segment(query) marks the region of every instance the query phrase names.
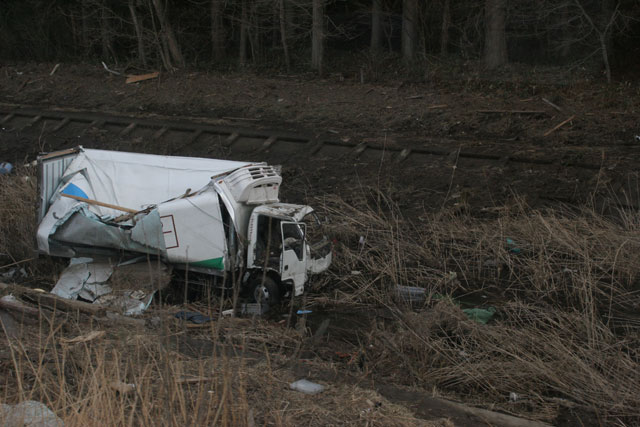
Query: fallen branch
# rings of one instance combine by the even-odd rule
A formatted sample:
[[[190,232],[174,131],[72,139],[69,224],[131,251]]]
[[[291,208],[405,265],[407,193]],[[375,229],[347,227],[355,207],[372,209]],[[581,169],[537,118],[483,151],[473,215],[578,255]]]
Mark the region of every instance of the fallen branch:
[[[50,73],[50,76],[53,76],[56,72],[60,66],[60,63],[57,63],[54,67]]]
[[[254,118],[250,118],[236,117],[225,116],[221,119],[240,121],[261,121],[261,119]]]
[[[572,121],[575,117],[575,115],[572,115],[572,116],[560,123],[548,131],[544,134],[545,137],[549,135],[557,130],[566,124]]]
[[[3,269],[9,267],[27,262],[37,259],[34,257],[23,260],[19,261],[18,261],[2,266],[0,266],[0,269]]]
[[[488,114],[546,114],[546,111],[534,110],[476,110],[477,113]]]
[[[92,315],[104,315],[106,311],[104,307],[80,301],[64,299],[56,295],[14,284],[8,284],[5,288],[16,294],[20,295],[38,304],[42,307],[51,310],[57,310],[69,312],[77,311]],[[35,314],[39,310],[32,308],[34,311],[30,312]]]
[[[83,335],[68,339],[69,338],[61,338],[59,342],[66,344],[71,344],[82,343],[86,342],[103,337],[107,332],[103,330],[99,330],[97,331],[92,331],[84,335]]]
[[[159,72],[152,72],[154,73],[150,73],[141,75],[128,75],[126,80],[125,83],[128,84],[134,83],[146,80],[158,78],[159,74]]]
[[[21,301],[17,299],[12,295],[4,295],[0,300],[0,308],[5,310],[27,315],[38,317],[40,315],[40,311],[33,307],[28,306]]]
[[[110,73],[116,75],[120,75],[122,74],[116,71],[110,70],[105,63],[106,62],[102,62],[102,64],[105,70]]]
[[[543,97],[541,100],[549,105],[553,108],[560,112],[564,112],[563,111],[560,107]]]
[[[105,311],[104,307],[80,301],[64,299],[53,294],[44,293],[36,293],[33,295],[27,295],[28,298],[33,300],[43,307],[52,310],[59,310],[68,312],[72,312],[76,311],[95,316],[104,315]]]
[[[434,399],[439,401],[444,405],[452,407],[462,412],[475,416],[491,425],[496,425],[512,427],[550,427],[550,425],[543,422],[530,420],[510,415],[470,406],[444,399],[434,398]]]

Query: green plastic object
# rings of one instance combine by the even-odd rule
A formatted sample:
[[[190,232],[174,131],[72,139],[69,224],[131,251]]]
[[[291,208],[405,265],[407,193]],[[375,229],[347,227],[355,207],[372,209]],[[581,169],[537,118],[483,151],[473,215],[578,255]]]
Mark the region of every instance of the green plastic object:
[[[496,311],[495,307],[489,307],[486,309],[477,308],[465,309],[462,310],[470,319],[482,324],[486,324],[492,318]]]

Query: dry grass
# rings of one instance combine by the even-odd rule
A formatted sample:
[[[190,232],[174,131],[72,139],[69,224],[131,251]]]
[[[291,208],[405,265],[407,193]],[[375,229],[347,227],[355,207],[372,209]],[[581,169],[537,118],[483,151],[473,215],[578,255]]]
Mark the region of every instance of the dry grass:
[[[35,211],[36,205],[36,182],[34,177],[29,175],[21,168],[17,168],[12,175],[0,175],[0,255],[3,259],[12,262],[20,261],[32,257],[34,248],[36,219]]]
[[[37,189],[36,179],[31,168],[17,166],[11,175],[0,175],[0,267],[7,266],[0,269],[0,273],[5,273],[13,268],[24,268],[29,277],[27,278],[17,275],[13,277],[22,281],[51,281],[53,277],[61,269],[49,258],[37,258],[35,238],[36,229]]]
[[[519,202],[485,214],[484,219],[442,212],[405,219],[393,201],[377,191],[348,203],[336,197],[312,202],[332,218],[331,233],[338,241],[332,273],[324,281],[325,301],[332,295],[343,306],[385,307],[395,320],[358,324],[366,345],[363,372],[381,380],[461,395],[468,401],[552,422],[563,407],[571,406],[596,415],[602,422],[634,424],[640,421],[640,352],[640,280],[640,225],[637,214],[625,212],[611,219],[589,210],[531,210]],[[374,392],[343,383],[331,384],[324,394],[312,397],[288,390],[287,383],[297,379],[290,369],[304,347],[310,345],[306,333],[269,322],[233,320],[214,322],[210,328],[192,329],[174,326],[166,311],[148,313],[165,319],[156,327],[139,329],[109,324],[104,337],[86,343],[64,344],[61,340],[108,326],[83,319],[67,317],[21,325],[14,335],[1,334],[0,375],[3,379],[0,400],[11,403],[27,399],[41,400],[71,425],[173,425],[177,424],[268,425],[329,424],[426,425],[407,410],[383,399]],[[19,175],[0,177],[0,252],[8,263],[33,256],[35,184]],[[470,321],[452,300],[478,304],[487,300],[499,310],[488,326]],[[399,285],[424,287],[429,295],[425,304],[412,310],[393,301],[393,290]],[[41,262],[26,264],[33,276],[52,281],[55,270]],[[119,393],[110,386],[117,383],[135,384],[135,391]],[[195,353],[183,350],[185,341],[200,349]],[[341,369],[335,360],[326,360],[328,368]],[[510,392],[518,395],[516,402],[509,403]]]
[[[7,403],[29,400],[41,401],[54,410],[68,426],[101,425],[222,425],[233,426],[256,425],[342,425],[349,424],[421,426],[449,426],[448,421],[428,422],[416,418],[406,408],[392,404],[373,391],[343,384],[327,384],[327,390],[320,395],[312,396],[289,390],[288,383],[297,380],[283,358],[263,346],[263,353],[255,353],[251,348],[259,348],[268,325],[262,322],[248,322],[241,319],[227,319],[195,331],[180,325],[166,316],[167,322],[154,329],[110,325],[105,334],[87,342],[65,343],[65,339],[86,336],[90,330],[100,330],[99,326],[79,323],[74,319],[43,320],[39,325],[24,324],[17,336],[1,335],[3,350],[0,354],[0,370],[3,376],[1,401]],[[240,339],[243,345],[226,343]]]
[[[518,203],[482,219],[440,212],[406,220],[391,201],[375,192],[367,197],[347,203],[339,199],[323,200],[325,209],[333,218],[332,231],[338,240],[335,275],[350,301],[390,307],[399,323],[379,327],[372,336],[375,343],[367,353],[370,363],[369,370],[402,379],[407,384],[434,385],[441,389],[463,395],[538,419],[554,420],[560,405],[573,405],[598,414],[602,420],[640,420],[640,399],[636,392],[640,387],[640,319],[636,314],[640,304],[640,241],[636,217],[628,214],[608,219],[589,209],[574,213],[567,210],[537,211]],[[392,302],[393,290],[398,285],[425,287],[428,296],[425,306],[412,313]],[[488,301],[498,308],[498,314],[488,326],[470,321],[454,303],[453,298],[477,304]],[[508,404],[511,391],[519,396],[518,403]],[[452,297],[443,299],[438,294]]]

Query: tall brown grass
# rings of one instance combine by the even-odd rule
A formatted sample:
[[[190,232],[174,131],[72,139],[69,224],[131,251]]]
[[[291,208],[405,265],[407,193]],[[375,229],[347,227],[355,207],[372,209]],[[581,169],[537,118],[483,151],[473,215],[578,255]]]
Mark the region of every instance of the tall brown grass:
[[[398,323],[378,327],[367,355],[372,370],[389,372],[409,384],[430,385],[534,417],[553,421],[560,405],[575,405],[608,420],[640,421],[640,352],[640,317],[636,314],[640,304],[640,242],[636,217],[627,212],[613,217],[602,216],[592,209],[570,210],[566,208],[534,211],[521,202],[477,217],[444,212],[426,213],[419,217],[405,218],[392,200],[375,191],[348,202],[335,197],[319,200],[333,220],[329,228],[337,240],[335,274],[346,299],[385,306],[395,313]],[[392,302],[397,285],[423,287],[427,296],[425,304],[410,311]],[[479,325],[464,315],[455,302],[497,307],[496,317],[487,325]],[[508,404],[510,392],[520,396],[519,403]]]

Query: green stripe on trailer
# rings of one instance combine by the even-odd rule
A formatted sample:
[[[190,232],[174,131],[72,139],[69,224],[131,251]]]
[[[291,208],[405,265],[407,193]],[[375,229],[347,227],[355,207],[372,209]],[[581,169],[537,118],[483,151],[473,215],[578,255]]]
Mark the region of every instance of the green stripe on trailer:
[[[224,258],[222,257],[218,257],[220,258],[215,258],[191,263],[191,265],[199,267],[210,268],[221,270],[225,269],[224,268]]]

